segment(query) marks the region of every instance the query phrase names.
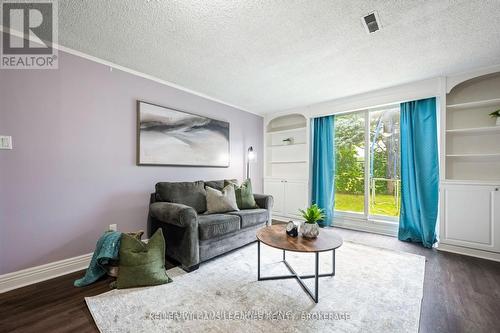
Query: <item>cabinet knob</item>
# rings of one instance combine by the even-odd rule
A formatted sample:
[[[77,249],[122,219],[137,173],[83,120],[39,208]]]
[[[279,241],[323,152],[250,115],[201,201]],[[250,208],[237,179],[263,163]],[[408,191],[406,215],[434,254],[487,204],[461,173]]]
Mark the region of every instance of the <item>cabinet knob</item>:
[[[499,188],[495,188],[495,191],[499,191]]]

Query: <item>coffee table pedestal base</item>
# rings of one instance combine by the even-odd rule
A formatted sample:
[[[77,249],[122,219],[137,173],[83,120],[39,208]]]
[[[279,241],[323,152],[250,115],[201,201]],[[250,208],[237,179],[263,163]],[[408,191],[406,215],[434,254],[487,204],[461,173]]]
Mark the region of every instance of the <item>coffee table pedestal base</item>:
[[[290,265],[286,260],[285,250],[283,250],[283,259],[282,261],[288,269],[292,275],[284,275],[270,276],[262,277],[260,273],[260,241],[257,241],[258,245],[258,268],[257,275],[258,281],[288,279],[292,278],[296,279],[306,293],[313,299],[315,303],[318,303],[319,298],[318,294],[319,290],[319,277],[331,277],[335,275],[335,249],[331,250],[332,252],[332,273],[327,273],[319,274],[319,252],[315,252],[315,274],[309,275],[299,275]],[[309,279],[314,277],[315,281],[315,288],[314,293],[307,287],[303,280],[304,279]]]

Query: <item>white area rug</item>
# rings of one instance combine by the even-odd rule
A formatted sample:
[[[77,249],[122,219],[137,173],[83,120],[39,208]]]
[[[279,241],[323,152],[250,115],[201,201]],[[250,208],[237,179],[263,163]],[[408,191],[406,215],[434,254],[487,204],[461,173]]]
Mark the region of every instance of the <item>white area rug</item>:
[[[204,264],[197,271],[187,274],[177,267],[168,271],[175,282],[161,286],[112,291],[85,299],[100,332],[324,332],[418,332],[425,266],[425,257],[346,242],[336,253],[336,276],[319,278],[319,303],[315,304],[294,279],[282,280],[257,281],[257,245],[253,244]],[[262,276],[290,273],[281,261],[282,251],[261,245],[262,264],[261,271]],[[287,261],[301,274],[312,274],[314,270],[314,254],[287,253]],[[331,252],[320,253],[320,272],[331,272]],[[308,279],[308,285],[313,288],[314,279]]]

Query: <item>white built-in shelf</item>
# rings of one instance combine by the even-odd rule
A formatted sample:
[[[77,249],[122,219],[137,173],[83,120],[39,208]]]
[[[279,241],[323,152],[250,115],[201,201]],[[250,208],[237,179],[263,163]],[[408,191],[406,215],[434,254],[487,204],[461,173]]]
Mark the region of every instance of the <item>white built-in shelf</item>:
[[[276,164],[280,164],[297,163],[305,163],[308,161],[302,160],[297,160],[295,161],[272,161],[269,163]]]
[[[290,147],[304,145],[307,143],[292,143],[294,144],[290,144],[282,145],[284,144],[278,145],[269,145],[268,147],[274,148],[279,147]],[[499,127],[500,129],[500,126]]]
[[[482,100],[464,103],[463,103],[448,105],[447,106],[448,109],[463,109],[476,108],[492,106],[496,106],[496,105],[500,107],[500,98],[495,98],[497,99]]]
[[[448,133],[452,133],[450,134],[457,133],[477,133],[500,132],[500,126],[492,126],[488,127],[469,128],[453,129],[449,129],[445,131]]]
[[[308,121],[302,114],[287,114],[272,119],[265,127],[266,134],[264,138],[265,154],[265,162],[264,175],[267,177],[274,177],[282,180],[307,178],[309,176],[308,153]],[[283,193],[272,192],[276,190],[276,183],[271,183],[264,186],[276,197],[278,202],[284,202]]]
[[[279,134],[283,133],[294,132],[307,129],[305,128],[307,127],[283,127],[279,128],[276,128],[268,132],[270,134]]]
[[[446,157],[451,158],[458,158],[477,159],[500,159],[500,153],[477,153],[473,154],[447,154]]]
[[[445,179],[441,181],[441,184],[454,184],[473,185],[500,185],[500,179],[482,180],[459,179],[458,179]]]

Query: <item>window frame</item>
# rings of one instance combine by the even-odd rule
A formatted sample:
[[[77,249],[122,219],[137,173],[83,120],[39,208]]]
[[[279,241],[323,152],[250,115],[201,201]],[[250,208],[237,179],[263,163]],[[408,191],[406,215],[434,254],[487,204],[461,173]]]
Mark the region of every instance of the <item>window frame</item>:
[[[370,188],[370,169],[371,157],[370,155],[371,133],[370,129],[371,119],[370,113],[380,110],[385,110],[396,109],[401,110],[396,105],[390,106],[373,109],[368,109],[349,112],[338,114],[336,115],[340,116],[352,114],[362,114],[364,119],[364,166],[364,209],[363,213],[359,212],[346,211],[342,211],[334,209],[334,216],[337,218],[345,219],[363,223],[369,222],[381,225],[389,225],[393,226],[399,224],[399,217],[371,214],[370,213],[370,197],[371,193]]]

